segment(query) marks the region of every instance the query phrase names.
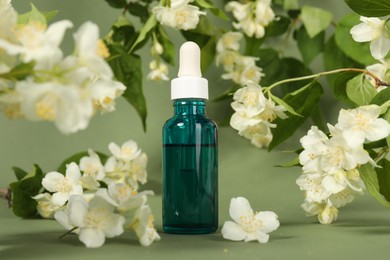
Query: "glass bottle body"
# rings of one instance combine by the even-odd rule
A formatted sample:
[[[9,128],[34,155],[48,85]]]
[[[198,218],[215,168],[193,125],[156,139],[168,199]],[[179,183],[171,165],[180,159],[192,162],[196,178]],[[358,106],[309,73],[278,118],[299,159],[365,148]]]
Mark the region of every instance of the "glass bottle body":
[[[163,130],[163,228],[166,233],[195,234],[212,233],[218,228],[218,163],[217,140],[217,125],[205,116],[205,101],[201,99],[180,99],[174,101],[174,116],[165,123]]]

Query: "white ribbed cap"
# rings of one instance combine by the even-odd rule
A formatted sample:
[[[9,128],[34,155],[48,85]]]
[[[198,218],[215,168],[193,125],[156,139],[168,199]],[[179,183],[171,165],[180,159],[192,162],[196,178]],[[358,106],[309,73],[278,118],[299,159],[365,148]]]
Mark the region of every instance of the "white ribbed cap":
[[[200,67],[200,49],[198,45],[194,42],[188,41],[183,44],[180,49],[179,67],[178,78],[176,78],[171,81],[171,99],[194,98],[208,99],[208,81],[204,78],[202,78]]]

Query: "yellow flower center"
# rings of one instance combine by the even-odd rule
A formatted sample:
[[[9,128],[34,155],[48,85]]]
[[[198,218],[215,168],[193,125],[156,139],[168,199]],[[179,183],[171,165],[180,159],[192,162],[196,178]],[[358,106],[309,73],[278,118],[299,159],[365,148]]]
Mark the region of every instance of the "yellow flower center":
[[[16,29],[15,34],[17,38],[24,46],[33,47],[38,47],[41,42],[41,37],[45,31],[47,27],[46,24],[44,24],[38,21],[31,21],[27,24],[22,24],[17,26]]]
[[[263,223],[260,219],[256,219],[255,216],[255,214],[251,211],[249,209],[246,215],[241,215],[239,219],[239,223],[243,228],[246,232],[251,233],[255,232],[257,229],[263,225]]]
[[[176,12],[175,20],[177,24],[184,24],[187,20],[188,15],[189,17],[189,12],[186,10],[180,10]]]
[[[59,180],[57,181],[55,186],[56,190],[56,191],[65,193],[69,193],[72,189],[72,186],[67,179],[62,179],[64,180]]]
[[[98,40],[97,51],[96,51],[98,56],[102,57],[103,58],[108,58],[110,55],[109,51],[107,47],[103,41],[103,40],[99,39],[101,40]]]
[[[110,212],[108,212],[106,208],[93,208],[89,210],[89,211],[86,215],[86,217],[85,222],[88,227],[96,227],[104,230],[110,217]]]

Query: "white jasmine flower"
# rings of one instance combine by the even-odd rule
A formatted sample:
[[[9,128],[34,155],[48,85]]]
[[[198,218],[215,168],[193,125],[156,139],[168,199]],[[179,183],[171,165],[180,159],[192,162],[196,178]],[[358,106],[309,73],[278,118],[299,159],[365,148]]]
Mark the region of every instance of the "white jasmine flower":
[[[11,42],[0,38],[0,48],[3,48],[8,54],[13,55],[20,54],[22,61],[27,63],[33,61],[37,63],[35,68],[44,69],[51,68],[62,59],[62,53],[59,47],[61,43],[66,30],[67,29],[73,26],[71,22],[67,20],[63,20],[51,24],[46,30],[46,25],[41,23],[38,21],[31,21],[27,24],[16,27],[16,42]]]
[[[134,159],[141,154],[141,150],[137,148],[139,147],[138,146],[136,142],[132,140],[128,140],[120,147],[116,144],[112,142],[110,143],[108,147],[113,156],[117,159],[122,161],[129,162]]]
[[[255,13],[256,21],[264,27],[267,27],[274,19],[275,21],[275,15],[271,7],[270,8],[271,2],[271,0],[257,0],[256,5]]]
[[[390,84],[390,60],[388,60],[381,63],[377,63],[366,67],[366,70],[373,74],[380,80],[383,82],[388,83]],[[366,77],[371,83],[374,87],[376,84],[376,83],[374,79],[368,75],[366,75]],[[386,88],[386,86],[380,86],[375,89],[379,92]]]
[[[348,188],[345,189],[335,194],[332,194],[329,198],[329,200],[334,207],[339,208],[343,207],[354,200],[355,196],[354,197],[354,192],[356,195],[356,192]]]
[[[331,193],[325,189],[326,188],[322,185],[323,183],[323,174],[321,173],[305,173],[307,174],[302,174],[296,181],[297,185],[299,186],[302,191],[305,191],[305,195],[306,201],[311,202],[321,203],[329,197]]]
[[[240,43],[239,42],[243,37],[242,33],[238,32],[228,32],[224,34],[223,34],[221,38],[218,40],[216,48],[218,53],[225,52],[223,51],[229,50],[238,51],[240,47]]]
[[[381,108],[376,105],[369,105],[367,106],[362,106],[355,109],[348,109],[350,110],[341,109],[339,115],[338,122],[335,127],[341,130],[343,135],[350,146],[351,145],[363,143],[365,139],[372,142],[385,138],[390,135],[390,123],[383,119],[379,117],[381,113]]]
[[[236,198],[232,198],[230,204],[229,213],[231,217],[235,222],[230,221],[226,221],[224,224],[221,232],[224,238],[235,241],[239,241],[243,240],[246,242],[256,240],[260,243],[267,243],[269,239],[268,233],[272,232],[278,228],[280,224],[278,220],[278,216],[274,212],[268,211],[258,212],[254,213],[247,199],[242,197],[238,197]]]
[[[317,126],[312,126],[308,132],[306,136],[305,136],[300,139],[301,144],[304,149],[299,156],[300,164],[303,165],[303,172],[317,172],[321,171],[320,168],[320,160],[319,156],[326,152],[327,148],[328,137],[320,130],[319,130]]]
[[[381,20],[380,18],[372,17],[368,18],[368,17],[361,16],[360,19],[361,23],[353,27],[350,31],[354,40],[357,42],[371,42],[370,47],[371,52],[372,56],[376,59],[382,59],[386,56],[390,49],[390,34],[386,28],[386,24],[387,20]]]
[[[232,104],[234,111],[245,110],[248,116],[248,117],[252,117],[261,113],[265,110],[266,103],[266,99],[262,91],[262,88],[254,82],[250,81],[246,82],[246,87],[241,88],[236,91],[233,96],[233,100],[236,100]]]
[[[147,181],[147,173],[146,169],[147,163],[147,155],[144,153],[142,153],[133,160],[132,161],[130,165],[130,170],[132,179],[136,182],[140,182],[141,184],[145,184]]]
[[[255,117],[251,117],[247,114],[245,110],[239,110],[233,114],[230,120],[230,126],[235,129],[239,131],[238,134],[243,136],[245,132],[253,127],[255,128],[256,127],[259,123],[263,123],[261,119]],[[247,133],[251,136],[246,138],[250,138],[252,137],[251,133],[257,132],[256,129],[252,129],[252,130],[253,131],[249,130],[250,133]],[[234,101],[232,104],[233,105]]]
[[[112,182],[119,183],[128,183],[130,168],[130,163],[119,160],[112,156],[112,157],[108,158],[108,159],[105,164],[106,177],[103,181],[109,184]]]
[[[148,73],[147,78],[150,80],[155,80],[159,81],[160,80],[165,80],[163,81],[169,80],[168,73],[168,68],[165,64],[160,61],[153,60],[149,65],[149,67],[151,71]]]
[[[37,83],[30,81],[19,81],[16,85],[16,90],[21,96],[20,109],[26,118],[33,121],[53,121],[57,127],[62,133],[67,134],[73,133],[79,130],[84,129],[88,126],[89,121],[93,114],[93,107],[88,95],[88,92],[75,86],[63,85],[58,82],[51,82]]]
[[[106,189],[99,189],[96,194],[102,197],[117,207],[120,212],[125,212],[137,208],[146,203],[147,199],[147,195],[154,195],[153,191],[143,191],[139,193],[132,187],[124,183],[110,183]]]
[[[322,203],[310,202],[305,201],[301,206],[306,212],[308,216],[313,216],[317,215],[318,219],[321,224],[330,224],[337,219],[338,215],[338,210],[337,208],[333,206],[331,202],[326,203]]]
[[[0,0],[0,38],[5,39],[12,40],[13,32],[15,25],[16,27],[17,19],[17,15],[18,15],[14,9],[11,4],[11,0]]]
[[[43,194],[39,194],[33,197],[31,197],[37,201],[37,210],[40,215],[44,218],[53,218],[56,211],[60,210],[62,207],[53,203],[52,200],[52,195],[51,195],[48,193],[41,193]]]
[[[150,207],[146,205],[142,205],[136,212],[134,218],[134,220],[132,226],[136,234],[139,239],[140,244],[143,246],[147,246],[151,245],[154,241],[158,241],[161,239],[155,228],[153,223],[154,221],[154,216],[151,211]]]
[[[183,30],[195,29],[199,21],[199,16],[207,13],[198,10],[200,9],[196,6],[188,4],[190,2],[189,0],[185,1],[181,0],[171,0],[171,6],[169,7],[161,6],[157,6],[152,9],[152,13],[155,14],[157,20],[163,25],[178,29]]]
[[[236,65],[237,63],[238,65],[242,56],[236,51],[227,50],[217,54],[216,59],[216,63],[218,67],[221,63],[223,65],[225,70],[229,72],[233,72]]]
[[[92,99],[96,108],[103,111],[107,112],[111,112],[115,110],[115,99],[123,94],[126,88],[121,82],[110,80],[100,79],[92,83],[91,88]]]
[[[124,232],[123,225],[125,221],[124,217],[114,212],[115,207],[99,196],[95,196],[88,204],[82,196],[72,196],[69,200],[66,211],[61,211],[55,214],[56,220],[62,224],[68,229],[76,226],[80,241],[84,243],[86,247],[93,248],[99,247],[103,245],[105,241],[105,237],[114,237],[120,235]]]
[[[155,39],[153,39],[153,41],[152,46],[150,51],[152,56],[158,56],[162,54],[164,50],[162,45]]]
[[[95,152],[90,149],[88,151],[89,156],[85,156],[80,159],[80,164],[79,162],[80,170],[83,171],[83,175],[81,179],[82,186],[86,189],[92,190],[96,190],[100,185],[98,181],[102,181],[105,177],[105,171],[104,167],[101,162],[99,157]]]
[[[66,203],[71,195],[83,195],[83,190],[80,181],[81,176],[79,168],[76,163],[70,163],[67,167],[65,176],[58,172],[53,171],[46,174],[42,181],[42,186],[48,191],[54,193],[52,196],[52,201],[55,205],[62,206]]]
[[[19,92],[15,91],[8,91],[6,94],[0,95],[0,109],[2,109],[5,115],[10,119],[23,118],[24,116],[21,110],[21,103],[23,99],[22,95]]]
[[[246,86],[236,91],[233,97],[234,102],[231,105],[235,112],[231,117],[230,124],[233,128],[239,131],[238,134],[243,136],[248,139],[250,139],[252,144],[260,148],[268,146],[272,140],[273,137],[270,128],[274,128],[277,126],[271,122],[278,117],[283,119],[287,117],[284,113],[285,109],[284,107],[277,105],[270,99],[266,99],[260,86],[253,82],[248,81]]]
[[[246,19],[249,17],[252,11],[252,3],[250,2],[243,4],[239,3],[241,2],[233,1],[229,1],[227,5],[225,7],[226,11],[234,13],[233,14],[234,18],[238,21],[240,21]]]
[[[78,30],[74,35],[75,42],[76,48],[76,56],[78,64],[85,67],[89,69],[93,75],[111,80],[113,76],[113,73],[108,63],[103,59],[109,57],[109,52],[103,41],[99,39],[99,27],[95,24],[89,21],[82,24]]]
[[[236,63],[233,70],[228,73],[222,75],[223,80],[224,79],[230,79],[237,83],[241,85],[245,85],[248,81],[259,82],[264,75],[261,68],[256,66],[256,65],[255,61],[259,59],[254,57],[248,56],[240,56],[240,58],[236,60]]]
[[[262,38],[265,34],[265,28],[275,19],[275,15],[273,11],[270,6],[272,2],[269,0],[257,0],[257,1],[244,4],[235,1],[231,1],[226,5],[225,9],[232,12],[234,17],[238,21],[232,24],[236,29],[240,29],[244,31],[245,34],[250,37]]]
[[[375,163],[370,157],[367,151],[365,151],[362,144],[354,143],[352,147],[351,144],[347,142],[347,138],[345,138],[340,130],[328,125],[328,127],[331,133],[332,137],[329,141],[327,150],[325,154],[321,157],[320,166],[323,171],[327,172],[331,172],[336,171],[340,169],[350,170],[355,168],[359,165],[362,165],[369,162],[375,165]]]
[[[252,144],[259,148],[264,148],[268,147],[271,142],[273,138],[273,136],[270,127],[263,123],[259,123],[259,124],[249,128],[245,131],[244,130],[244,135],[246,138],[250,139]],[[251,134],[252,130],[254,132],[251,138],[247,137],[247,133]]]

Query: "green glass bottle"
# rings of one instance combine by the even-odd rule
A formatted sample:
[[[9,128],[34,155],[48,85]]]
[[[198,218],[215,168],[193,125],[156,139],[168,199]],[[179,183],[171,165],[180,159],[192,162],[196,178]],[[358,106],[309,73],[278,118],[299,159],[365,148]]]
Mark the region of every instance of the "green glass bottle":
[[[208,97],[207,79],[201,78],[200,69],[200,49],[194,42],[187,42],[180,48],[180,62],[179,77],[173,80],[171,96],[174,103],[174,116],[166,122],[163,128],[163,230],[168,233],[189,234],[201,234],[215,232],[218,226],[218,173],[217,126],[213,121],[207,118],[205,111],[205,101]]]

